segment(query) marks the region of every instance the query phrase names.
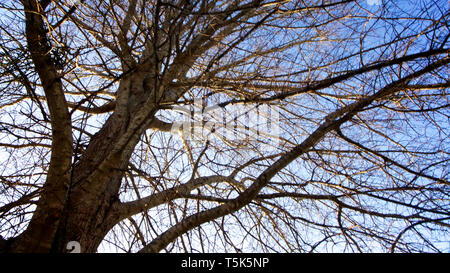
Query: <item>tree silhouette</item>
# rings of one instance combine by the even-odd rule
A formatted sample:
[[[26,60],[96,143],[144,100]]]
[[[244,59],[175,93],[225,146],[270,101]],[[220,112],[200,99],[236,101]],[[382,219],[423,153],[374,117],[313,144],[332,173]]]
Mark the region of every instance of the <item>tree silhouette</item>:
[[[73,1],[55,0],[7,0],[0,3],[0,110],[0,215],[0,252],[67,252],[77,248],[82,252],[110,251],[141,252],[437,252],[448,251],[450,214],[448,110],[449,14],[447,1],[384,1],[374,5],[365,0],[226,1],[206,0],[178,1],[144,0]]]

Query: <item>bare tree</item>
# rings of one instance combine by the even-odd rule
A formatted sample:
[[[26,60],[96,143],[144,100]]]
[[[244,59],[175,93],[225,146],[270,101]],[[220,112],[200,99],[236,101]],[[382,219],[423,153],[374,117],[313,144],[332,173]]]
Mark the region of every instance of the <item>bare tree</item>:
[[[389,1],[314,0],[180,1],[144,0],[7,0],[0,3],[0,108],[0,215],[0,251],[5,252],[67,252],[68,242],[79,242],[82,251],[166,252],[432,252],[449,251],[449,159],[449,16],[448,2],[443,0]],[[269,124],[259,124],[263,116]]]

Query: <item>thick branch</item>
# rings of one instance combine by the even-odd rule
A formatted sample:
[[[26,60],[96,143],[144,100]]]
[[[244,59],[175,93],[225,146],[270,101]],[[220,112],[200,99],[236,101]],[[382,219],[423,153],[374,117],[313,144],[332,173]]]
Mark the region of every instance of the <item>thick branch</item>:
[[[238,183],[231,178],[226,176],[214,175],[215,176],[210,176],[193,179],[185,184],[168,189],[137,200],[121,204],[117,214],[121,217],[116,221],[120,221],[138,213],[152,208],[168,202],[175,199],[187,196],[193,190],[202,186],[203,186],[226,181],[232,184]]]
[[[434,63],[385,87],[373,95],[362,99],[352,104],[342,108],[334,112],[327,117],[324,123],[311,134],[300,144],[280,158],[263,172],[247,190],[242,193],[236,198],[231,200],[220,206],[197,213],[186,218],[163,233],[156,238],[149,244],[143,248],[140,252],[158,252],[165,248],[169,243],[188,231],[202,224],[218,218],[232,213],[240,209],[256,198],[261,189],[265,187],[272,177],[301,155],[306,152],[321,140],[323,139],[326,134],[333,130],[337,129],[345,122],[349,120],[355,115],[376,100],[398,91],[400,86],[412,79],[418,77],[445,65],[450,62],[450,58],[445,58]]]
[[[72,151],[72,138],[71,121],[66,100],[64,95],[62,83],[55,67],[53,59],[50,55],[51,49],[44,26],[43,11],[37,1],[31,0],[23,1],[25,13],[26,37],[29,51],[30,51],[35,68],[40,78],[45,94],[50,115],[52,130],[52,138],[51,157],[46,182],[37,207],[32,219],[26,231],[22,235],[21,239],[29,244],[18,242],[18,247],[13,250],[19,252],[26,251],[32,251],[36,252],[47,251],[50,249],[59,221],[61,213],[64,206],[66,191],[69,181]]]
[[[92,114],[101,114],[111,112],[115,109],[116,105],[116,102],[114,101],[109,102],[97,107],[86,107],[81,105],[84,101],[78,103],[68,102],[69,107],[72,108],[72,112],[76,110],[77,110]]]

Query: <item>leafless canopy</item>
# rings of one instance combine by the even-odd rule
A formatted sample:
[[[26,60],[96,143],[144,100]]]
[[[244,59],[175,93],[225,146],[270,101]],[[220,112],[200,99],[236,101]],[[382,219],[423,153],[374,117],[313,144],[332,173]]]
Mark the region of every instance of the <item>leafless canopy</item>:
[[[447,0],[279,0],[220,1],[216,0],[19,0],[5,0],[0,6],[0,252],[65,252],[69,241],[79,241],[82,252],[110,251],[131,252],[450,252],[449,123],[449,8]],[[250,137],[249,114],[226,121],[217,119],[217,112],[205,111],[208,106],[236,113],[243,109],[270,109],[278,130]],[[189,126],[178,127],[182,110],[197,113],[200,105],[200,125],[211,124],[208,138],[198,137]],[[233,140],[223,136],[222,123],[233,124],[224,128],[245,137]]]

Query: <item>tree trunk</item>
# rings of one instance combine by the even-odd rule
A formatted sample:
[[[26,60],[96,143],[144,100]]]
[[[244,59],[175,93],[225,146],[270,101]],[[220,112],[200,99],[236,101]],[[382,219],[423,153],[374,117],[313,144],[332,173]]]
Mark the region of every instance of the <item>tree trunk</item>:
[[[117,222],[118,217],[116,208],[119,204],[119,191],[121,182],[134,148],[139,141],[139,137],[145,130],[151,119],[145,122],[143,126],[133,133],[126,146],[118,152],[114,153],[113,149],[125,134],[130,134],[129,121],[140,109],[139,105],[144,101],[143,84],[143,77],[137,73],[124,80],[119,89],[118,93],[128,93],[125,111],[116,110],[109,118],[99,132],[94,135],[79,161],[74,164],[70,171],[70,182],[65,195],[65,200],[60,200],[64,205],[62,210],[54,212],[44,210],[46,214],[54,213],[53,217],[47,217],[45,222],[35,220],[36,226],[30,225],[27,230],[12,242],[2,242],[0,246],[4,245],[4,251],[11,252],[66,252],[67,242],[76,241],[80,243],[82,252],[95,252],[106,234]],[[42,194],[38,205],[45,202],[50,194]],[[51,230],[57,230],[52,234],[44,233]]]
[[[74,166],[71,181],[71,187],[68,192],[68,198],[62,220],[58,228],[54,243],[51,250],[57,252],[65,251],[66,244],[70,241],[77,241],[80,243],[82,252],[95,252],[98,246],[110,228],[116,223],[110,221],[114,206],[118,204],[118,194],[124,171],[131,155],[131,151],[129,152],[124,151],[120,158],[110,166],[110,171],[102,173],[96,176],[94,183],[88,179],[93,173],[98,172],[98,167],[108,156],[111,148],[124,132],[126,124],[124,119],[119,119],[114,113],[108,120],[104,127],[95,135],[79,163]]]

